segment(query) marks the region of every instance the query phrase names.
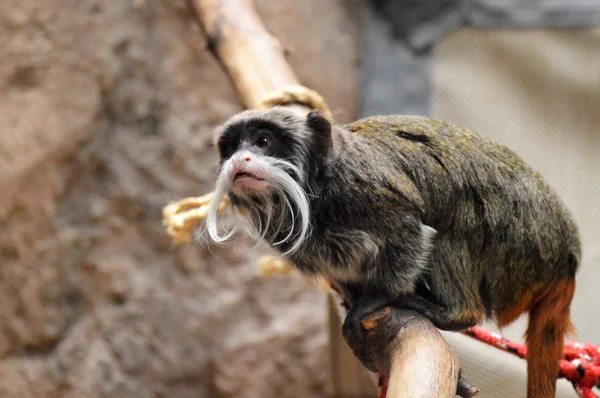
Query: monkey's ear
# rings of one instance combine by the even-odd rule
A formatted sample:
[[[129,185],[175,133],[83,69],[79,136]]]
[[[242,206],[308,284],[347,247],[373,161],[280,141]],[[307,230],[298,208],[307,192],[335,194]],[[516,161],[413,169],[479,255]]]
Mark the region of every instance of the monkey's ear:
[[[306,122],[308,127],[315,133],[315,137],[318,142],[325,144],[327,148],[332,147],[333,143],[331,133],[331,125],[329,121],[318,111],[311,111],[307,116]]]

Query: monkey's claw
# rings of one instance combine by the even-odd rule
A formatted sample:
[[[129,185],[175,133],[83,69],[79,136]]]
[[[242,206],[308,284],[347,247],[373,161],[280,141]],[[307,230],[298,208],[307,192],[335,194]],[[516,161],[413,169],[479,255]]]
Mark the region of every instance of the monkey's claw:
[[[366,368],[373,372],[378,372],[367,353],[368,351],[365,346],[365,334],[366,332],[361,323],[366,316],[374,313],[382,309],[386,306],[387,302],[381,299],[370,297],[363,297],[352,304],[352,306],[344,321],[342,331],[344,338],[356,357],[361,361]]]

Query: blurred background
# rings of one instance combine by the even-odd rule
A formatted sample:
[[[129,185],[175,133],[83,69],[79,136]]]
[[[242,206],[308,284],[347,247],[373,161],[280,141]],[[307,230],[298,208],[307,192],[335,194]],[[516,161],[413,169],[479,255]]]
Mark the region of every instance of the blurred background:
[[[0,12],[0,397],[345,397],[374,397],[374,387],[339,339],[337,322],[326,297],[295,275],[265,279],[257,275],[258,258],[267,250],[242,237],[224,248],[200,242],[180,247],[171,246],[161,224],[161,209],[167,202],[212,191],[218,158],[211,142],[213,127],[242,109],[229,80],[209,51],[190,2],[182,0],[2,0]],[[600,344],[600,228],[600,0],[441,0],[428,2],[383,0],[254,0],[264,23],[289,52],[289,61],[303,83],[323,94],[341,122],[376,114],[422,114],[441,118],[495,137],[513,149],[548,179],[578,220],[584,245],[584,255],[572,312],[580,341]],[[526,363],[461,335],[445,334],[459,355],[468,380],[481,388],[480,397],[524,397]],[[524,321],[502,331],[509,338],[521,340]],[[561,381],[557,397],[576,397],[569,384]]]

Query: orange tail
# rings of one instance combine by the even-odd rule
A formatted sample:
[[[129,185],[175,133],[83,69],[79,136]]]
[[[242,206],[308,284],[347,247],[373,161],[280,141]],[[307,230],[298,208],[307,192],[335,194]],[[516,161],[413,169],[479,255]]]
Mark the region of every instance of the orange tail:
[[[558,361],[562,355],[565,335],[573,329],[570,319],[570,306],[575,288],[575,279],[561,281],[543,290],[534,300],[529,309],[529,323],[526,333],[526,339],[528,350],[528,363],[527,398],[555,398],[556,380],[559,372]]]

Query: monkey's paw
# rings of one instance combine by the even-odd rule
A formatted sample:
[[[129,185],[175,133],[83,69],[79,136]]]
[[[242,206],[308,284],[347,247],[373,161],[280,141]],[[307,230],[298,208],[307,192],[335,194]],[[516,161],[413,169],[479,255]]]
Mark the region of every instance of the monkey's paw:
[[[371,297],[361,297],[358,301],[354,302],[344,321],[342,331],[344,338],[356,357],[361,361],[366,368],[373,372],[378,372],[368,355],[369,351],[365,344],[365,335],[366,331],[362,326],[361,322],[365,317],[382,309],[388,304],[387,300]]]

